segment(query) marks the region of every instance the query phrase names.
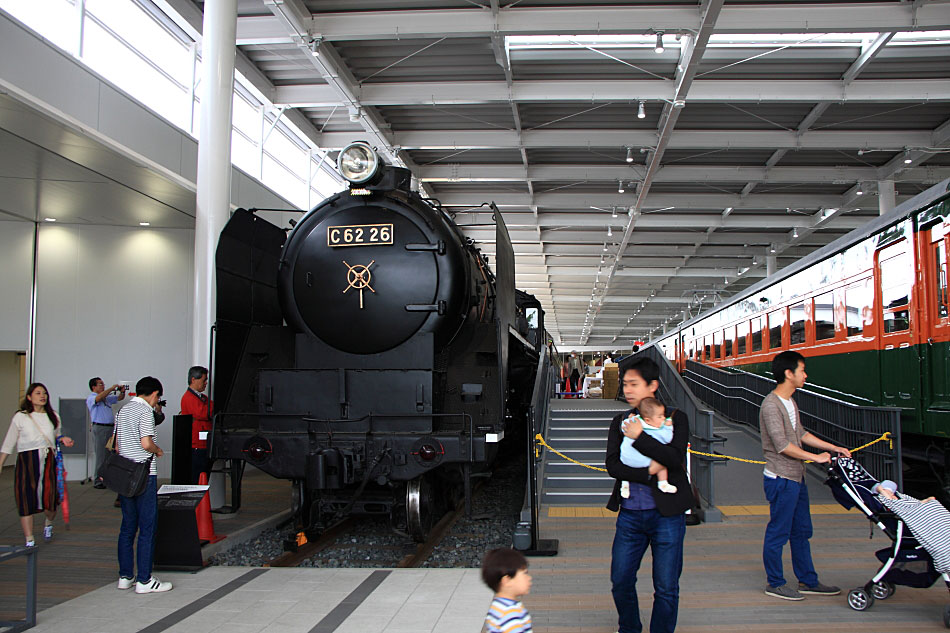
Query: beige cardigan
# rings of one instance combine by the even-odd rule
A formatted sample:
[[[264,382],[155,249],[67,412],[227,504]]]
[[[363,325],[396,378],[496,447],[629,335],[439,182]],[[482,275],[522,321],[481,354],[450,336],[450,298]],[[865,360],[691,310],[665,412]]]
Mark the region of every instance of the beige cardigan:
[[[806,432],[801,422],[801,417],[797,404],[792,400],[798,422],[793,429],[787,409],[773,390],[762,402],[759,418],[762,447],[766,463],[766,469],[780,477],[801,483],[804,477],[804,461],[780,454],[790,443],[802,448],[802,438]]]

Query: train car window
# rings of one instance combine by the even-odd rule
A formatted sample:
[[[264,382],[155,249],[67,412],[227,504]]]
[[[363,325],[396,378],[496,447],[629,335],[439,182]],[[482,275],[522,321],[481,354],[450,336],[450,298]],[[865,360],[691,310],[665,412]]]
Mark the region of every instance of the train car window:
[[[950,312],[948,309],[947,266],[946,247],[944,240],[942,239],[934,245],[934,252],[936,271],[936,306],[938,318],[946,318]]]
[[[737,354],[741,355],[746,353],[747,349],[747,339],[749,331],[749,324],[747,321],[740,323],[737,327]]]
[[[782,331],[785,321],[785,314],[784,310],[772,311],[768,316],[769,338],[769,350],[776,350],[782,348]]]
[[[873,292],[870,279],[865,279],[848,285],[845,291],[846,317],[847,337],[862,335],[865,327],[872,324],[873,304]]]
[[[880,261],[881,295],[882,299],[884,332],[888,333],[909,330],[909,296],[913,281],[914,270],[907,253],[901,253],[893,257]]]
[[[723,333],[724,345],[724,358],[733,356],[733,341],[735,337],[735,327],[729,327],[724,329]]]
[[[814,298],[814,312],[816,340],[826,340],[835,338],[834,297],[834,292],[828,292]]]
[[[751,352],[760,352],[763,348],[762,325],[762,317],[759,317],[752,319],[751,324],[752,337],[751,346]]]
[[[806,323],[804,302],[800,302],[790,307],[790,344],[793,345],[805,343],[806,339],[805,329]]]
[[[707,335],[704,339],[704,359],[707,361],[712,358],[711,353],[711,337]]]
[[[722,331],[716,331],[713,335],[713,358],[716,359],[721,357],[722,351]]]

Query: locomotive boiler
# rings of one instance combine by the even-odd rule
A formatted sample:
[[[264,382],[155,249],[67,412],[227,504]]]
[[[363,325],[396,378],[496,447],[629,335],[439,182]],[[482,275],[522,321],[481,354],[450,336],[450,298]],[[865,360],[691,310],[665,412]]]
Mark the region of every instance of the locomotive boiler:
[[[287,232],[250,211],[238,209],[224,228],[217,248],[217,312],[213,374],[216,412],[212,437],[212,456],[231,460],[233,474],[249,463],[273,476],[293,481],[292,505],[298,527],[313,534],[346,515],[389,515],[394,529],[422,540],[440,513],[470,490],[470,480],[489,467],[503,438],[515,436],[525,442],[524,421],[543,340],[543,312],[537,299],[514,288],[514,255],[503,218],[495,208],[496,246],[493,265],[438,204],[410,190],[410,171],[384,164],[370,145],[357,142],[342,151],[337,162],[350,187],[317,205]],[[239,498],[239,477],[232,476],[233,494]]]

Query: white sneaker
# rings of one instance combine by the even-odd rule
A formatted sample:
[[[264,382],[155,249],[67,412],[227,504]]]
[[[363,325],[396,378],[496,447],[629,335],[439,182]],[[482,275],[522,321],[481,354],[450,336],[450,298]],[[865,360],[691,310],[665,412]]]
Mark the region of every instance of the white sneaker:
[[[132,588],[134,582],[134,578],[128,578],[120,577],[118,581],[117,588],[119,590],[126,590]]]
[[[135,586],[135,593],[140,594],[163,592],[170,591],[173,587],[172,583],[168,582],[162,582],[153,576],[145,583],[137,582]]]

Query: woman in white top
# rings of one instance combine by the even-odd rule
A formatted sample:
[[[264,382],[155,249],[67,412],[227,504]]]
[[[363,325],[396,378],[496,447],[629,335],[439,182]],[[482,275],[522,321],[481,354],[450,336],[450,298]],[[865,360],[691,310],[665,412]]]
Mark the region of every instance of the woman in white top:
[[[55,453],[57,439],[68,447],[73,445],[71,438],[62,436],[59,420],[49,403],[49,396],[46,387],[40,383],[31,383],[28,388],[19,410],[14,416],[0,451],[0,469],[9,454],[17,453],[15,472],[15,496],[21,523],[27,546],[34,547],[33,526],[33,515],[45,510],[44,540],[52,539],[52,524],[59,501],[56,480]]]

